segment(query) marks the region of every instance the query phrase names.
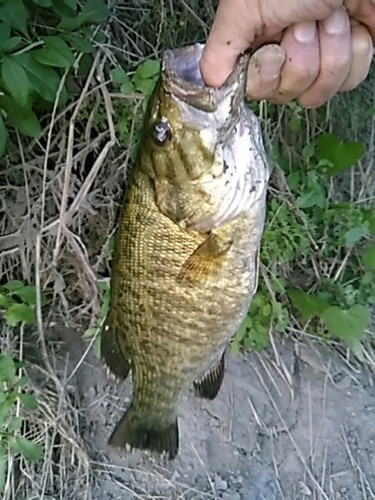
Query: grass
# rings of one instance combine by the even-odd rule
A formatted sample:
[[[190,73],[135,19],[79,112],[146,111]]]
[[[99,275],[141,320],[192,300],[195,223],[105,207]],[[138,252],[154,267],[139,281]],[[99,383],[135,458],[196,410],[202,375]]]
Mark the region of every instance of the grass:
[[[178,0],[150,2],[135,1],[109,2],[112,14],[110,20],[96,29],[100,35],[92,65],[75,79],[70,101],[64,109],[55,108],[42,119],[43,132],[38,139],[25,139],[18,135],[10,155],[0,161],[0,185],[4,186],[0,222],[0,243],[0,264],[1,284],[16,278],[26,283],[33,283],[47,296],[48,306],[45,311],[37,294],[35,306],[37,331],[23,325],[18,335],[4,325],[0,335],[2,351],[9,351],[18,359],[25,359],[32,392],[37,396],[38,408],[33,414],[21,409],[27,433],[46,450],[43,463],[32,464],[22,458],[11,459],[7,477],[5,498],[42,498],[70,478],[78,492],[92,481],[88,446],[79,439],[80,415],[70,396],[68,373],[57,375],[53,360],[54,344],[49,341],[50,325],[61,323],[80,332],[89,332],[88,350],[95,343],[104,313],[103,296],[108,290],[113,239],[128,170],[136,149],[141,122],[143,95],[137,90],[125,95],[110,80],[110,72],[121,67],[131,74],[145,61],[156,59],[163,49],[205,40],[213,17],[215,3]],[[277,216],[297,200],[288,183],[286,170],[275,168],[270,187],[270,206],[262,271],[263,278],[254,308],[271,313],[260,320],[255,338],[249,334],[250,328],[244,334],[253,349],[266,346],[270,326],[285,335],[297,337],[319,333],[325,342],[331,342],[347,360],[349,355],[346,344],[324,334],[319,323],[313,319],[304,324],[286,296],[275,288],[275,279],[305,288],[295,280],[301,269],[309,269],[305,279],[320,282],[324,276],[332,281],[348,269],[351,256],[340,249],[339,257],[332,260],[333,242],[328,261],[320,253],[321,241],[311,241],[311,229],[301,224],[292,226],[287,210],[281,219]],[[375,124],[373,107],[369,109],[368,102],[374,103],[374,68],[371,77],[357,91],[336,97],[326,106],[318,110],[304,110],[294,105],[277,107],[263,103],[255,106],[260,115],[268,147],[272,146],[287,161],[287,166],[300,164],[304,147],[324,131],[332,132],[342,140],[357,140],[367,145],[367,151],[354,168],[328,181],[330,201],[348,201],[357,206],[368,206],[374,201],[375,171],[373,164]],[[300,252],[302,239],[309,248],[305,261],[299,260],[302,253],[286,254],[282,265],[274,257],[280,223],[285,223],[288,234],[295,227]],[[370,327],[363,342],[362,358],[370,368],[375,366]],[[36,342],[40,353],[36,356],[30,346]],[[371,239],[364,237],[363,244]]]

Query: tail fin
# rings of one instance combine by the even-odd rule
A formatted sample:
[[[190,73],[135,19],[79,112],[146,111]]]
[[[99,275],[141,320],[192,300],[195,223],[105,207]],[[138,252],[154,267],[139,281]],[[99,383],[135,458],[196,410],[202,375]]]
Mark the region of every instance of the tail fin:
[[[116,448],[126,448],[128,444],[132,448],[161,453],[168,453],[170,461],[177,456],[179,448],[179,431],[177,418],[170,424],[163,425],[160,421],[154,422],[150,419],[142,419],[137,414],[132,404],[117,425],[110,438],[108,444]]]

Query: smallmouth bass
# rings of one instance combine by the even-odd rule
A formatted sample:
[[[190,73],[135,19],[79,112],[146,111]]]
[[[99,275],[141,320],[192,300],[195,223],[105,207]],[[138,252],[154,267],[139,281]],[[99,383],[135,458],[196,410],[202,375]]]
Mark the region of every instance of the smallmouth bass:
[[[118,448],[134,448],[168,454],[171,460],[177,455],[179,447],[177,411],[181,395],[192,386],[197,396],[213,400],[219,392],[224,377],[226,349],[245,317],[257,287],[259,245],[264,226],[266,195],[269,174],[258,118],[244,105],[244,92],[249,54],[241,54],[232,73],[220,89],[206,88],[200,75],[199,64],[204,45],[196,44],[163,53],[160,78],[148,103],[140,145],[127,188],[119,223],[112,271],[110,308],[102,331],[101,348],[103,362],[117,380],[124,380],[131,370],[133,386],[132,402],[110,437],[109,445]]]

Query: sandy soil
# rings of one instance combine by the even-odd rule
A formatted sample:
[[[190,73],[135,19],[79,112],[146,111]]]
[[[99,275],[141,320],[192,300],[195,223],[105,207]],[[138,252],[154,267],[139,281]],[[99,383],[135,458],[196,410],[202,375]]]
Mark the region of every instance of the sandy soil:
[[[90,353],[81,359],[86,347],[76,332],[60,327],[54,329],[52,338],[58,348],[56,369],[62,378],[76,370],[69,383],[74,393],[74,403],[77,408],[79,432],[91,458],[92,473],[84,491],[71,493],[63,498],[85,498],[95,500],[136,499],[196,499],[250,500],[307,499],[354,500],[375,498],[375,395],[371,376],[363,371],[353,369],[334,351],[313,341],[278,341],[263,354],[228,355],[227,370],[223,388],[214,402],[201,401],[188,393],[180,405],[180,454],[172,463],[138,453],[120,456],[107,450],[106,441],[130,400],[131,386],[128,381],[121,387],[107,379],[98,362]]]

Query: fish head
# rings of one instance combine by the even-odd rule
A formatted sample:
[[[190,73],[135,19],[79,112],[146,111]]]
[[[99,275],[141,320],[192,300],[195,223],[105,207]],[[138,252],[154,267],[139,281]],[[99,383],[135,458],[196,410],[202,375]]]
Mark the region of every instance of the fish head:
[[[244,100],[249,52],[240,55],[232,72],[220,88],[206,87],[200,72],[200,61],[205,45],[200,43],[172,50],[165,51],[162,58],[161,75],[149,101],[145,119],[143,136],[141,166],[160,188],[159,204],[163,212],[185,227],[191,227],[199,230],[208,231],[238,215],[239,210],[232,210],[231,214],[224,210],[225,214],[215,218],[215,213],[223,213],[223,206],[230,203],[229,199],[237,189],[234,183],[249,170],[247,157],[251,157],[257,145],[248,135],[254,133],[257,137],[260,135],[258,123],[251,118],[244,111]],[[246,185],[244,189],[250,191],[250,187]],[[244,191],[242,198],[247,197]]]

